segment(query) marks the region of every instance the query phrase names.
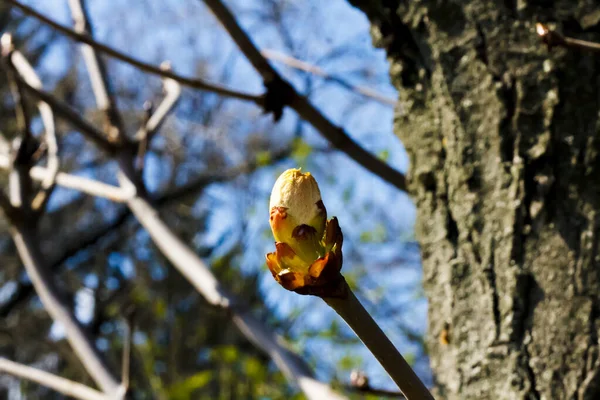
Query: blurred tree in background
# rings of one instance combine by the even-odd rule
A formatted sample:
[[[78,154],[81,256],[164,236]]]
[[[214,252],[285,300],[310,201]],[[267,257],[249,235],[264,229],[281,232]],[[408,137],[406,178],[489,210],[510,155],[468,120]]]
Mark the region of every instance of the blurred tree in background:
[[[288,109],[277,124],[256,105],[184,86],[178,103],[146,150],[142,179],[165,223],[208,264],[222,285],[242,299],[255,316],[288,339],[295,352],[302,355],[320,379],[352,397],[357,395],[347,390],[351,369],[365,370],[373,387],[393,388],[387,376],[350,330],[315,298],[292,296],[275,284],[264,266],[264,254],[273,247],[268,222],[268,193],[277,175],[286,168],[300,165],[318,178],[331,215],[338,215],[344,230],[345,276],[372,313],[426,381],[432,383],[422,341],[427,316],[421,291],[418,248],[411,234],[414,210],[406,194],[374,175],[337,150],[308,123]],[[133,317],[131,384],[133,398],[188,399],[302,398],[272,362],[232,325],[228,314],[206,301],[170,263],[124,205],[57,186],[39,225],[39,246],[58,286],[68,297],[67,302],[113,370],[119,371],[125,337],[126,321]],[[307,2],[271,0],[227,2],[239,20],[280,73],[369,151],[395,168],[405,169],[408,162],[401,146],[391,132],[395,92],[389,83],[384,53],[372,49],[366,17],[343,1]],[[94,39],[154,66],[167,59],[176,73],[220,83],[244,92],[262,93],[263,82],[201,1],[137,2],[90,0],[86,2]],[[0,354],[8,359],[37,367],[91,386],[95,385],[65,340],[64,328],[50,318],[32,288],[8,233],[0,235]],[[0,7],[0,30],[12,33],[16,47],[36,69],[45,89],[102,130],[105,114],[98,110],[79,44],[4,3]],[[102,55],[125,129],[135,133],[148,117],[143,103],[151,100],[155,110],[163,96],[161,79]],[[94,146],[69,122],[56,116],[62,171],[117,185],[118,163]],[[1,395],[11,398],[63,398],[59,394],[38,385],[0,375]],[[0,130],[9,142],[20,134],[15,118],[15,105],[5,79],[1,79]],[[68,2],[56,0],[48,2],[22,2],[65,26],[73,27]],[[34,134],[40,136],[44,126],[35,113],[35,100],[26,98]]]

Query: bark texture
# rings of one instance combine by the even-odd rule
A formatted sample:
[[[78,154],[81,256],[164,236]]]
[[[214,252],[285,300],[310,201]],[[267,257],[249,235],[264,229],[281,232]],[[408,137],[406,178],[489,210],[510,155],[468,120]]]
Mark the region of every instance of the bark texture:
[[[600,254],[597,247],[600,234],[600,55],[576,50],[554,49],[549,53],[535,34],[535,22],[549,22],[566,35],[600,42],[600,4],[591,0],[534,1],[440,0],[348,0],[370,17],[375,45],[387,49],[393,81],[400,93],[395,130],[411,155],[410,188],[418,209],[417,235],[421,245],[425,289],[429,300],[429,349],[438,399],[600,399]],[[449,341],[439,339],[447,332]]]

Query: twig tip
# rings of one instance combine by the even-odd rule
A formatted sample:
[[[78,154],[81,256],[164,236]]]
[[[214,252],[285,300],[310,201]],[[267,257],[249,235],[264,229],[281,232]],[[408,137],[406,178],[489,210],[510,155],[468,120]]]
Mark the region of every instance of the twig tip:
[[[7,32],[1,35],[0,42],[2,56],[5,56],[9,54],[14,48],[12,34]]]

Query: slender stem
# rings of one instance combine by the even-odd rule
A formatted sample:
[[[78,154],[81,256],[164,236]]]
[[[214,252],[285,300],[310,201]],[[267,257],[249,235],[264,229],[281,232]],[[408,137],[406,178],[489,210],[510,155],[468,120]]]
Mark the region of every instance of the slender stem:
[[[63,394],[67,396],[83,400],[108,400],[109,397],[98,391],[82,384],[58,376],[39,369],[14,362],[3,357],[0,357],[0,372],[12,375],[18,378],[25,379],[34,382]]]
[[[399,387],[408,400],[432,400],[433,396],[418,377],[407,362],[356,297],[344,280],[342,285],[346,285],[348,295],[343,298],[324,297],[323,300],[341,316],[373,354]]]
[[[330,74],[321,68],[307,62],[277,51],[265,49],[260,52],[267,59],[282,63],[292,68],[310,73],[320,77],[327,81],[335,83],[353,92],[368,98],[370,98],[384,105],[393,107],[397,103],[396,99],[384,95],[366,86],[355,85],[344,79],[338,76]]]
[[[180,98],[181,92],[181,86],[177,81],[169,78],[163,78],[163,88],[165,92],[165,97],[156,109],[149,117],[141,129],[140,128],[136,134],[136,139],[139,140],[145,139],[149,142],[154,134],[156,133]]]
[[[598,52],[600,52],[600,43],[592,42],[568,37],[564,37],[565,43],[567,47],[571,47]]]
[[[536,23],[536,30],[543,42],[547,45],[549,49],[556,46],[561,46],[567,48],[576,48],[588,51],[600,52],[600,43],[592,42],[573,38],[565,36],[541,23]]]

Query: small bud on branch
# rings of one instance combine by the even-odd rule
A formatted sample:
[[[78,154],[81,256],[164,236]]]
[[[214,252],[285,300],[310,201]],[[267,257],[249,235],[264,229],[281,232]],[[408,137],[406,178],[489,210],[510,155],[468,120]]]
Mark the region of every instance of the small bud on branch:
[[[577,48],[589,51],[600,51],[600,43],[591,42],[567,37],[553,30],[541,23],[536,23],[536,32],[547,46],[549,51],[554,47]]]
[[[270,201],[270,225],[276,241],[276,251],[266,255],[267,264],[274,277],[284,288],[298,293],[332,297],[340,295],[334,291],[341,279],[340,271],[342,266],[342,249],[343,236],[336,217],[328,221],[326,209],[323,203],[317,182],[310,173],[303,173],[298,169],[289,169],[279,176],[273,188]]]

